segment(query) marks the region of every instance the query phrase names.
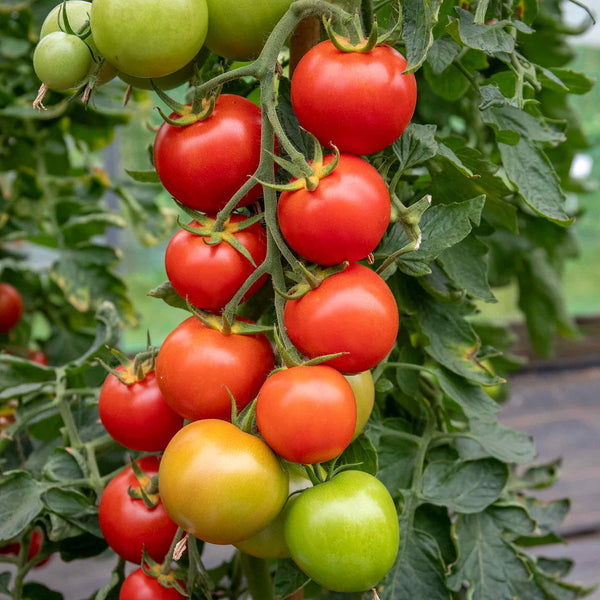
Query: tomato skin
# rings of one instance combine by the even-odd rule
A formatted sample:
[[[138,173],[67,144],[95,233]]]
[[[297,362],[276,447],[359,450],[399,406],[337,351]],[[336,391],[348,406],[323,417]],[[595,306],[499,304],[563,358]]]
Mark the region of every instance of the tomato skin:
[[[160,388],[167,403],[179,414],[188,420],[209,419],[231,420],[231,400],[228,389],[235,399],[238,410],[242,410],[255,397],[274,365],[273,351],[267,338],[261,334],[257,335],[225,334],[205,326],[195,317],[190,317],[178,326],[167,338],[160,349],[157,359],[156,372]]]
[[[130,497],[128,493],[128,487],[139,488],[140,485],[130,465],[109,482],[101,497],[99,507],[99,522],[104,537],[109,545],[119,556],[133,563],[140,564],[142,559],[142,550],[144,546],[151,558],[157,562],[162,562],[168,552],[178,526],[171,520],[161,500],[152,508],[146,507],[143,500]],[[158,473],[159,463],[157,456],[147,456],[135,461],[150,478]]]
[[[370,369],[382,361],[392,348],[398,332],[399,320],[398,310],[393,294],[383,279],[372,270],[359,264],[353,264],[343,271],[327,278],[321,285],[298,300],[288,301],[285,306],[284,321],[286,329],[292,342],[302,353],[310,358],[341,352],[349,353],[323,363],[348,374],[354,374]]]
[[[364,258],[375,249],[389,225],[391,209],[390,196],[384,180],[372,166],[361,158],[347,154],[341,154],[338,166],[331,174],[320,180],[318,187],[313,192],[306,189],[282,193],[278,205],[278,217],[282,233],[291,248],[309,261],[322,265],[334,265],[345,261],[355,262]],[[330,155],[325,158],[325,164],[329,164],[334,158]]]
[[[351,441],[356,425],[356,402],[351,387],[341,374],[332,367],[320,366],[299,366],[279,371],[269,377],[259,392],[256,408],[257,426],[264,440],[279,455],[292,463],[313,464],[327,461],[341,454]]]
[[[366,424],[370,416],[373,409],[375,396],[375,390],[372,375],[370,371],[366,371],[353,375],[346,375],[345,377],[352,389],[355,397],[357,409],[357,419],[355,431],[351,441],[354,441],[360,435]]]
[[[160,128],[154,143],[154,157],[156,169],[163,185],[179,202],[191,208],[208,213],[217,213],[254,173],[259,165],[261,142],[261,112],[257,106],[243,97],[224,93],[217,99],[213,113],[206,119],[184,127],[179,127],[164,123]],[[257,184],[240,202],[237,206],[245,206],[257,200],[262,195],[262,187]],[[177,119],[177,115],[172,113],[171,118]]]
[[[207,0],[209,15],[209,27],[205,45],[213,52],[231,60],[250,60],[257,57],[270,33],[294,0]]]
[[[247,258],[225,241],[215,245],[207,245],[208,238],[182,230],[173,236],[166,250],[165,263],[168,278],[179,295],[198,308],[217,311],[223,308],[233,297],[237,291],[255,269]],[[260,224],[256,223],[249,227],[233,234],[251,255],[257,268],[264,260],[267,252],[266,232]],[[258,280],[244,297],[243,302],[260,289],[267,279],[266,275]],[[226,224],[225,231],[229,230],[231,225],[245,221],[246,217],[239,215],[233,215]],[[191,226],[198,226],[195,221]]]
[[[280,512],[288,495],[288,474],[270,448],[259,438],[243,432],[230,423],[214,419],[206,419],[189,424],[177,433],[165,451],[161,464],[159,478],[162,499],[169,514],[182,528],[202,540],[216,544],[232,544],[248,538],[257,533],[269,524]]]
[[[27,352],[27,356],[30,361],[46,366],[50,365],[49,364],[47,355],[43,352],[38,350],[28,349]]]
[[[395,560],[399,545],[399,525],[394,502],[382,483],[371,475],[358,471],[346,471],[337,475],[330,481],[304,491],[288,510],[284,528],[285,538],[293,558],[300,568],[315,581],[327,589],[342,592],[362,592],[375,586],[391,568]]]
[[[20,320],[23,312],[23,305],[22,296],[16,288],[10,284],[6,283],[0,283],[0,333],[6,333],[16,326]]]
[[[132,572],[124,581],[120,591],[119,600],[182,600],[183,596],[174,588],[165,588],[155,578],[148,576],[141,568]],[[186,585],[181,585],[184,589]]]
[[[358,155],[372,154],[386,148],[400,136],[411,120],[416,104],[417,92],[415,75],[403,73],[407,65],[405,58],[391,46],[381,45],[366,53],[344,52],[336,49],[330,41],[325,41],[312,48],[300,61],[293,75],[291,90],[293,107],[301,125],[316,136],[323,145],[330,147],[333,143],[340,151]]]
[[[100,418],[107,432],[120,444],[130,449],[147,452],[158,452],[164,450],[172,437],[183,425],[183,418],[172,410],[165,401],[158,386],[155,373],[151,371],[140,381],[127,385],[123,383],[112,373],[108,374],[101,388],[99,398],[99,408]],[[118,367],[116,371],[125,372],[124,367]]]
[[[167,3],[160,0],[94,0],[91,13],[91,25],[96,45],[101,55],[120,71],[132,76],[146,78],[163,77],[181,69],[195,57],[204,43],[208,25],[208,13],[205,0],[171,0]]]

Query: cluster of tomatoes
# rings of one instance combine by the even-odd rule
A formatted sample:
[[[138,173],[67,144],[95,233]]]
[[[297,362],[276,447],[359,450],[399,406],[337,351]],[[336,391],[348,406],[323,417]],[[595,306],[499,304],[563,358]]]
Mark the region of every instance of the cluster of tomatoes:
[[[147,452],[164,452],[160,461],[155,456],[142,458],[109,483],[100,502],[100,525],[109,545],[128,561],[141,562],[143,547],[154,562],[165,558],[177,526],[207,543],[236,545],[240,550],[261,558],[291,557],[311,578],[330,590],[354,592],[374,587],[392,566],[398,549],[398,521],[394,503],[384,486],[373,476],[357,470],[342,471],[312,487],[325,474],[319,464],[336,459],[361,432],[372,410],[374,393],[370,370],[390,352],[398,333],[398,311],[393,294],[380,276],[357,262],[368,257],[383,237],[390,220],[390,195],[379,173],[359,155],[379,151],[397,139],[411,119],[417,97],[414,76],[404,74],[405,58],[385,44],[364,53],[342,51],[329,41],[317,45],[300,61],[292,80],[292,101],[301,125],[337,153],[312,164],[313,175],[291,181],[279,198],[278,221],[285,240],[300,257],[324,268],[349,263],[322,273],[303,296],[287,300],[283,323],[293,344],[309,359],[337,355],[319,364],[289,366],[273,371],[276,362],[270,341],[242,318],[225,327],[218,314],[267,257],[267,232],[256,218],[236,212],[219,229],[216,215],[245,184],[238,208],[259,201],[262,188],[249,182],[261,157],[261,111],[245,98],[228,94],[219,96],[210,111],[190,124],[177,124],[180,115],[174,112],[158,131],[154,146],[155,166],[163,184],[179,203],[198,212],[197,218],[173,237],[166,251],[166,271],[175,291],[202,312],[185,320],[166,338],[155,361],[122,367],[108,376],[100,394],[100,416],[109,434],[126,447]],[[238,427],[231,417],[254,401],[258,436]],[[254,294],[267,279],[265,274],[247,292],[244,299]],[[333,73],[349,73],[342,85]],[[313,465],[311,481],[301,465]]]
[[[257,57],[269,33],[293,0],[259,0],[252,5],[254,13],[251,19],[243,10],[243,4],[232,0],[178,0],[177,5],[159,0],[96,0],[92,3],[84,0],[66,0],[48,14],[41,29],[40,40],[34,54],[34,69],[45,88],[59,91],[76,89],[88,84],[92,87],[98,87],[110,81],[116,76],[128,84],[141,89],[152,89],[152,84],[164,90],[175,88],[189,80],[193,75],[200,50],[205,47],[220,55],[233,60],[247,60]]]

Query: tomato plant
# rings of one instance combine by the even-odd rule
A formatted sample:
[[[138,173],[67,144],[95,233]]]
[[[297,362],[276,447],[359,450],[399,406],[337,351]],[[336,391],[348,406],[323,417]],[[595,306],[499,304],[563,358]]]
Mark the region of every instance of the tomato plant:
[[[145,473],[145,478],[138,478],[131,467],[127,467],[108,484],[101,497],[98,512],[100,526],[103,535],[109,545],[118,555],[131,562],[141,564],[143,549],[156,561],[162,561],[168,552],[177,527],[169,516],[157,491],[149,489],[154,485],[150,480],[159,472],[159,461],[154,455],[136,460],[137,466]],[[145,489],[153,505],[148,507],[141,493],[140,488]]]
[[[189,420],[212,418],[229,420],[231,416],[232,396],[239,411],[253,400],[274,364],[273,352],[265,335],[226,334],[206,326],[195,317],[190,317],[181,324],[167,337],[158,354],[156,372],[160,389],[169,405],[179,414]]]
[[[283,234],[290,247],[300,255],[312,262],[323,265],[334,265],[345,261],[354,262],[366,258],[376,247],[382,238],[388,226],[390,217],[390,199],[386,184],[379,174],[368,162],[351,155],[342,155],[333,173],[320,180],[317,188],[313,191],[303,188],[299,190],[282,193],[278,206],[278,219]],[[333,156],[325,158],[325,164],[331,163]]]
[[[277,457],[262,440],[237,429],[234,425],[219,420],[207,419],[188,424],[174,437],[165,451],[160,467],[159,482],[165,507],[172,518],[184,529],[201,540],[217,544],[229,544],[241,541],[259,532],[278,515],[288,495],[288,474],[281,466]]]
[[[337,475],[331,481],[304,491],[288,510],[284,528],[286,542],[295,561],[313,580],[331,590],[345,592],[360,592],[374,587],[389,570],[395,560],[399,544],[399,525],[394,502],[383,484],[370,474],[356,471],[347,471]]]
[[[157,579],[147,575],[141,568],[132,572],[124,581],[120,591],[119,600],[181,600],[183,597],[176,589],[164,587]]]
[[[201,235],[198,222],[191,222],[190,227],[197,228],[197,234],[188,229],[180,231],[170,240],[165,256],[165,264],[167,275],[177,293],[199,309],[220,310],[230,301],[241,286],[266,257],[266,235],[264,229],[257,223],[240,230],[236,228],[248,220],[240,215],[233,215],[225,224],[223,241],[214,245],[210,244],[210,235]],[[254,264],[236,248],[227,242],[228,236],[233,236],[246,250]],[[248,291],[242,300],[245,300],[259,289],[265,282],[267,277],[263,275]]]
[[[119,367],[116,374],[109,373],[100,390],[99,399],[99,415],[106,430],[115,440],[127,448],[148,452],[163,451],[172,437],[183,426],[183,418],[170,408],[161,394],[154,371],[143,374],[143,379],[138,379],[135,373],[127,376],[125,367]]]
[[[92,2],[91,25],[95,43],[102,56],[120,71],[132,76],[145,78],[166,76],[179,70],[192,60],[204,43],[206,36],[208,21],[207,9],[205,0],[179,0],[175,3],[166,4],[158,0],[143,1],[139,0],[101,0]]]
[[[0,283],[0,333],[6,333],[16,326],[21,318],[23,310],[23,305],[22,296],[15,287],[7,283]]]
[[[417,96],[416,80],[414,74],[406,74],[407,62],[398,51],[387,45],[380,45],[367,52],[342,51],[336,48],[331,41],[325,41],[312,48],[300,61],[292,79],[292,100],[295,112],[301,125],[316,136],[321,143],[329,147],[336,146],[343,152],[360,155],[370,154],[382,150],[391,144],[403,133],[414,113]]]
[[[343,376],[333,368],[325,366],[300,366],[280,371],[269,377],[259,392],[256,407],[257,426],[263,438],[276,453],[290,462],[308,464],[324,462],[340,455],[350,442],[356,427],[357,404],[352,389]]]
[[[288,301],[285,308],[285,326],[292,342],[309,358],[341,352],[347,353],[326,363],[345,373],[357,373],[370,369],[382,361],[392,348],[398,331],[398,310],[393,294],[382,278],[368,268],[355,263],[343,271],[329,277],[315,289],[310,291],[300,299]]]
[[[154,142],[154,159],[158,175],[168,192],[184,205],[203,212],[214,213],[220,210],[241,186],[247,182],[257,169],[260,157],[261,123],[260,109],[245,98],[229,94],[222,94],[218,99],[211,114],[206,118],[184,127],[163,123]],[[257,200],[261,195],[261,188],[256,184],[240,201],[237,206],[244,206]],[[202,162],[194,159],[198,156],[203,156]],[[177,120],[177,115],[172,113],[171,118]]]

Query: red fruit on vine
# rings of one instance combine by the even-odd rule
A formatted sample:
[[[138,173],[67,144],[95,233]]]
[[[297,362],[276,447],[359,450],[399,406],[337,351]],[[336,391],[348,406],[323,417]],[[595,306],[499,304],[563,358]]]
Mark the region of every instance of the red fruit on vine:
[[[336,146],[342,152],[360,155],[372,154],[389,146],[400,136],[411,120],[416,105],[417,89],[414,74],[404,74],[407,64],[406,59],[389,45],[380,45],[367,52],[345,52],[337,49],[331,41],[324,41],[311,49],[300,61],[294,72],[291,90],[293,107],[301,126],[316,136],[323,145],[329,147]]]
[[[0,333],[6,333],[16,326],[21,318],[23,310],[23,305],[22,296],[16,288],[10,284],[6,283],[0,283]]]
[[[161,394],[154,370],[147,373],[139,381],[134,373],[127,380],[125,367],[119,366],[116,371],[122,375],[121,379],[112,373],[108,374],[101,388],[99,398],[99,410],[100,418],[107,432],[120,444],[130,449],[147,452],[158,452],[164,450],[170,440],[183,425],[183,418],[171,409]]]
[[[167,338],[160,349],[157,359],[156,370],[159,386],[167,402],[177,413],[190,420],[215,418],[230,421],[233,395],[239,412],[255,398],[274,365],[273,349],[264,334],[249,335],[237,333],[235,323],[232,333],[226,334],[203,324],[199,319],[193,316],[181,323]]]
[[[255,172],[259,164],[261,148],[261,111],[255,104],[238,95],[224,94],[218,98],[211,114],[206,118],[185,126],[177,126],[164,122],[154,141],[154,160],[158,175],[167,191],[184,205],[202,212],[217,213]],[[262,195],[262,187],[257,184],[239,201],[238,206],[245,206],[257,200]],[[175,121],[180,117],[176,112],[169,117]]]
[[[174,588],[166,588],[155,578],[148,575],[141,568],[132,572],[124,581],[120,591],[119,600],[182,600],[184,597]],[[185,584],[180,581],[180,585],[185,589]]]
[[[309,261],[322,265],[334,265],[345,261],[354,262],[363,259],[377,247],[389,224],[391,208],[389,192],[384,180],[370,164],[361,158],[348,154],[342,154],[334,171],[319,181],[317,188],[311,191],[306,188],[282,193],[279,201],[278,212],[279,223],[284,237],[293,250]],[[324,165],[332,163],[334,156],[325,156]]]
[[[102,533],[109,546],[124,559],[137,564],[141,564],[143,547],[155,562],[162,562],[169,550],[174,536],[177,530],[177,526],[168,515],[156,490],[153,478],[158,475],[159,461],[156,456],[148,456],[137,460],[137,465],[146,475],[139,480],[131,466],[125,468],[109,482],[101,497],[99,507],[99,522]],[[147,506],[140,489],[145,489],[147,496],[153,505]]]
[[[175,291],[182,297],[198,308],[214,311],[221,310],[232,298],[245,281],[264,260],[267,252],[267,243],[265,229],[258,223],[237,231],[236,225],[243,223],[247,218],[241,215],[233,215],[225,224],[223,241],[209,246],[210,236],[197,234],[182,230],[175,234],[169,243],[165,257],[165,263],[167,275]],[[254,265],[237,249],[227,242],[229,236],[234,237],[246,250],[252,258]],[[267,278],[266,274],[258,280],[243,297],[243,302],[261,288]],[[198,222],[191,222],[191,227],[199,227]]]
[[[286,303],[284,314],[285,327],[292,342],[302,353],[310,358],[342,352],[347,353],[324,363],[344,373],[355,374],[372,368],[384,359],[395,343],[399,325],[398,309],[393,294],[383,279],[372,270],[359,264],[354,264],[326,279],[316,288],[297,300],[291,300]]]

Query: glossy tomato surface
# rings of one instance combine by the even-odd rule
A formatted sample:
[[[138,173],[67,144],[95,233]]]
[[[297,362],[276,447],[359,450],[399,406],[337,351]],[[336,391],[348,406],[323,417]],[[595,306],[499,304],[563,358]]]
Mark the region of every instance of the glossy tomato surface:
[[[344,52],[336,49],[330,41],[325,41],[312,48],[299,62],[292,79],[292,101],[294,110],[302,127],[314,134],[322,144],[329,147],[333,144],[342,152],[364,155],[380,151],[390,145],[400,136],[411,120],[416,105],[417,91],[414,74],[404,74],[407,64],[405,58],[391,46],[381,45],[366,53]]]
[[[164,450],[172,437],[183,425],[183,418],[169,407],[161,393],[157,382],[155,372],[151,371],[140,381],[136,381],[128,385],[122,382],[112,373],[107,376],[101,388],[99,398],[99,408],[100,418],[106,430],[117,442],[130,449],[148,452],[156,452]],[[124,372],[125,368],[119,367],[117,371]]]
[[[391,206],[389,193],[385,182],[376,170],[366,161],[353,155],[342,154],[334,172],[321,180],[314,191],[303,189],[282,193],[278,205],[278,215],[280,227],[287,242],[298,254],[312,262],[323,265],[334,265],[344,261],[355,262],[364,258],[375,249],[386,231],[390,218]],[[334,156],[327,156],[324,164],[329,164]]]
[[[179,127],[164,123],[157,134],[154,144],[154,159],[157,172],[165,188],[180,202],[188,207],[204,212],[217,213],[256,171],[260,161],[261,133],[261,113],[257,106],[243,97],[224,93],[217,100],[213,113],[206,119],[184,127]],[[262,194],[261,185],[257,185],[240,201],[239,206],[244,206],[258,199]],[[174,114],[170,117],[176,119],[178,115]]]
[[[174,437],[165,451],[160,467],[159,484],[164,505],[175,522],[185,530],[200,539],[214,544],[232,544],[248,538],[262,530],[280,513],[288,494],[288,474],[270,448],[259,438],[243,432],[229,422],[212,419],[208,419],[188,424]]]
[[[301,352],[310,358],[341,352],[348,353],[325,363],[345,373],[354,374],[370,369],[382,361],[392,348],[397,335],[399,323],[398,309],[393,294],[383,279],[369,268],[355,263],[343,271],[327,278],[321,285],[298,300],[288,301],[285,308],[284,320],[290,339]]]
[[[340,373],[331,367],[320,366],[299,366],[278,371],[267,380],[260,390],[256,406],[257,426],[263,438],[276,453],[290,462],[306,464],[325,462],[341,454],[351,441],[356,425],[356,401],[350,385]]]
[[[206,45],[212,52],[232,60],[250,60],[257,57],[272,30],[289,7],[293,0],[207,0],[209,15],[209,24]]]
[[[160,584],[158,580],[145,574],[141,568],[132,572],[124,581],[120,591],[119,600],[182,600],[184,597],[175,588],[166,588]],[[181,585],[184,589],[186,585]]]
[[[352,440],[353,441],[358,437],[364,428],[373,410],[375,395],[375,389],[372,375],[370,371],[366,371],[353,375],[346,375],[345,377],[351,387],[355,397],[357,409],[357,419],[355,431]]]
[[[23,304],[22,297],[18,290],[13,286],[7,283],[0,283],[0,333],[5,333],[11,330],[20,321],[23,311]]]
[[[119,556],[131,562],[140,564],[142,559],[142,550],[144,546],[152,559],[158,562],[162,562],[169,549],[174,536],[177,530],[177,526],[168,515],[160,498],[157,505],[151,508],[147,507],[142,499],[132,498],[128,493],[128,487],[139,488],[140,484],[130,465],[109,482],[101,497],[99,507],[99,520],[102,533],[108,544]],[[149,456],[136,460],[137,464],[150,478],[158,473],[159,463],[157,456]]]
[[[330,481],[304,491],[288,509],[284,528],[285,538],[293,559],[302,570],[317,583],[330,590],[342,592],[362,592],[375,586],[386,574],[394,563],[399,545],[399,525],[394,502],[383,484],[371,475],[358,471],[346,471],[337,475]]]
[[[231,393],[235,399],[239,411],[255,398],[274,365],[273,351],[267,338],[263,335],[224,334],[203,324],[195,317],[191,317],[182,323],[167,337],[158,354],[156,372],[160,388],[167,402],[177,413],[190,420],[213,418],[231,420]]]
[[[179,295],[198,308],[217,311],[225,307],[246,280],[265,259],[267,250],[266,234],[264,228],[258,223],[235,233],[234,226],[245,221],[246,217],[234,214],[225,225],[225,232],[234,236],[253,258],[256,267],[241,253],[225,240],[216,245],[207,245],[208,238],[183,230],[175,234],[169,243],[165,257],[166,272],[171,283]],[[258,280],[244,297],[244,301],[258,290],[267,279],[266,275]],[[197,226],[197,222],[192,222],[191,226]]]
[[[120,71],[132,76],[146,78],[162,77],[178,71],[194,58],[204,43],[208,25],[208,15],[206,0],[170,0],[166,3],[162,0],[94,0],[91,15],[91,24],[95,43],[101,55]]]

